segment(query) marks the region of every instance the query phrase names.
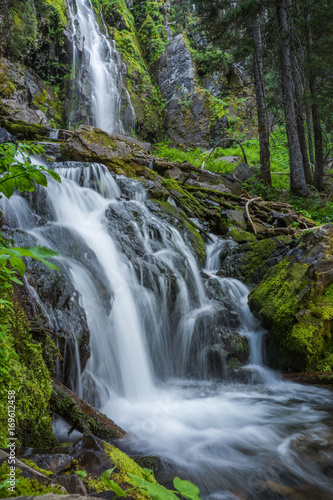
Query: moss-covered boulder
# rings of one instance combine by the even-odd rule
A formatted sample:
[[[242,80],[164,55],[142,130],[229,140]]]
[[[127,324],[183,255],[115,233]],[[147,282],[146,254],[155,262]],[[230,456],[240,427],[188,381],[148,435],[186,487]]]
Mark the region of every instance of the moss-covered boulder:
[[[52,390],[49,372],[43,358],[41,345],[32,338],[28,320],[17,299],[13,295],[12,300],[13,304],[12,309],[1,307],[0,312],[0,322],[2,326],[0,334],[0,447],[6,447],[8,434],[8,391],[12,391],[12,401],[15,408],[15,436],[18,440],[16,444],[20,443],[25,446],[49,446],[55,443],[52,428],[52,424],[49,406],[49,402]]]
[[[101,163],[105,165],[112,171],[120,175],[125,175],[129,177],[135,177],[139,175],[143,175],[151,160],[148,153],[150,147],[150,143],[143,143],[131,138],[117,135],[111,135],[99,129],[82,125],[69,139],[61,153],[61,157],[57,160],[65,160]]]
[[[269,360],[271,365],[284,370],[301,371],[317,370],[322,371],[332,371],[333,367],[333,228],[331,223],[322,228],[309,234],[303,236],[296,247],[276,265],[269,270],[260,284],[250,292],[249,305],[252,312],[269,332],[268,341]]]
[[[291,239],[283,236],[268,238],[261,240],[257,240],[253,234],[243,231],[237,228],[231,228],[227,234],[241,245],[231,248],[228,252],[223,251],[221,255],[221,265],[220,274],[230,276],[239,279],[249,285],[258,284],[263,278],[268,270],[275,265],[290,251]]]

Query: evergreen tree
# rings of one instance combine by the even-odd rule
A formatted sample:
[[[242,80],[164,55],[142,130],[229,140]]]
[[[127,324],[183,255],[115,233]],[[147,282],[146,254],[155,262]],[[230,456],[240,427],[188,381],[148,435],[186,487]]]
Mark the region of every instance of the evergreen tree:
[[[243,53],[246,57],[250,56],[252,60],[252,68],[254,80],[258,121],[258,128],[260,148],[260,176],[263,183],[271,187],[269,136],[269,124],[266,101],[266,94],[264,77],[263,58],[263,52],[261,30],[261,20],[262,2],[257,0],[245,0],[237,3],[226,0],[196,0],[196,4],[199,14],[202,18],[203,22],[208,38],[216,43],[224,45],[228,42],[242,47]]]

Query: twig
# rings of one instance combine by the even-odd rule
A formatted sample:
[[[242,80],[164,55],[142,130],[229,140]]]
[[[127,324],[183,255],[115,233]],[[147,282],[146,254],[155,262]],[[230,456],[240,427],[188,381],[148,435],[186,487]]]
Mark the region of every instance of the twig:
[[[253,202],[257,200],[261,199],[261,197],[258,197],[251,199],[247,202],[245,207],[247,216],[252,228],[255,235],[257,234],[256,230],[251,218],[249,211],[249,205]]]

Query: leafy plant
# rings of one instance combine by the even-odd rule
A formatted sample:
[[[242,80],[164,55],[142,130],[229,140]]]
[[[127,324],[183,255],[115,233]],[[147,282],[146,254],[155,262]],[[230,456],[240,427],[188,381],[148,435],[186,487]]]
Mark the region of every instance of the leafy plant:
[[[128,493],[136,489],[142,490],[148,493],[152,500],[179,500],[179,497],[185,498],[189,500],[200,500],[199,494],[200,492],[198,487],[191,482],[186,480],[181,480],[180,478],[176,477],[173,482],[175,490],[170,490],[154,482],[147,481],[133,474],[129,474],[130,477],[137,486],[124,490],[110,478],[115,468],[103,472],[101,478],[110,489],[116,493],[114,500],[119,497],[126,497]],[[153,471],[148,469],[142,469],[146,472],[151,475],[154,480]]]
[[[17,146],[11,143],[8,143],[0,145],[0,191],[9,199],[13,194],[16,187],[20,192],[27,191],[35,191],[35,183],[47,187],[47,178],[44,172],[49,175],[58,182],[61,182],[60,175],[44,166],[31,164],[29,155],[42,152],[41,146],[19,143]]]

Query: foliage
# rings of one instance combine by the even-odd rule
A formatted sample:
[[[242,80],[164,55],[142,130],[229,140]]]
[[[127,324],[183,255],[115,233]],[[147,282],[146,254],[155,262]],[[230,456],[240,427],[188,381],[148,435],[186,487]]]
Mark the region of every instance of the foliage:
[[[185,161],[190,163],[197,167],[201,167],[202,163],[206,160],[209,153],[198,148],[191,150],[185,150],[180,147],[172,147],[167,143],[160,143],[154,145],[154,153],[159,156],[168,158],[174,161]],[[271,163],[273,172],[289,173],[289,162],[286,133],[284,127],[280,127],[275,129],[271,136],[271,152],[272,158]],[[234,143],[236,147],[226,148],[217,148],[211,156],[205,166],[205,169],[217,173],[230,173],[235,169],[235,165],[221,160],[222,157],[231,156],[236,156],[243,157],[242,152],[240,147]],[[260,163],[260,148],[258,139],[244,140],[242,144],[245,150],[249,164],[258,167]],[[273,175],[273,187],[279,189],[287,189],[289,186],[289,180],[288,176]],[[258,185],[256,180],[256,187]]]
[[[0,145],[0,191],[9,199],[13,194],[16,187],[20,192],[27,191],[34,191],[35,187],[34,182],[43,186],[47,186],[47,178],[43,172],[47,173],[58,182],[60,182],[60,175],[44,166],[39,166],[31,164],[29,154],[37,153],[41,153],[42,148],[36,145],[32,146],[21,143],[17,145],[10,143]]]
[[[147,492],[152,500],[179,500],[179,496],[190,500],[200,500],[199,493],[199,488],[189,481],[180,479],[176,477],[173,482],[175,490],[169,490],[155,482],[147,481],[133,474],[128,474],[137,486],[124,490],[110,478],[115,468],[106,471],[102,474],[101,478],[110,489],[116,493],[116,496],[114,500],[120,497],[126,497],[128,493],[133,492],[133,490],[139,489]],[[142,469],[153,478],[154,478],[153,471],[148,469]]]

